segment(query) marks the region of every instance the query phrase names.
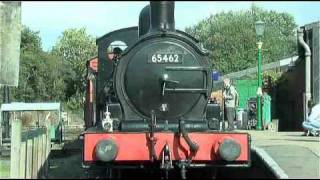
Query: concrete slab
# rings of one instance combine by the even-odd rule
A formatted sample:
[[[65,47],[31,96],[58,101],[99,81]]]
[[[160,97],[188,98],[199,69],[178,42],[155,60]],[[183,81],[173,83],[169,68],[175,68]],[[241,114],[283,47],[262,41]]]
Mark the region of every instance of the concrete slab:
[[[252,145],[260,148],[264,150],[290,178],[305,178],[320,179],[320,138],[318,137],[302,136],[303,132],[282,132],[260,131],[240,131],[245,132],[251,133]]]
[[[319,158],[317,155],[307,148],[301,146],[291,145],[283,145],[277,146],[279,145],[275,146],[264,146],[263,149],[276,161],[283,171],[287,174],[289,178],[313,178],[317,179],[320,177]]]

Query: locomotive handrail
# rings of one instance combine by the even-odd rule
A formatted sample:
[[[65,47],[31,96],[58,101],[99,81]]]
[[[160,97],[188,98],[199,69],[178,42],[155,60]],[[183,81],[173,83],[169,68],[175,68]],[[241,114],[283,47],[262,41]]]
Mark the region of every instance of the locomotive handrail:
[[[206,80],[204,81],[203,88],[167,88],[163,87],[163,93],[164,95],[164,91],[170,92],[185,93],[207,93],[208,89],[207,87],[208,83],[207,73],[210,68],[206,67],[199,67],[193,66],[195,67],[177,66],[168,66],[164,68],[169,71],[202,71],[206,74],[204,75]]]
[[[207,89],[195,88],[166,88],[163,90],[170,92],[186,93],[206,93],[207,91]]]
[[[192,67],[176,66],[171,67],[173,66],[169,67],[171,66],[165,68],[166,70],[179,71],[206,71],[211,69],[207,67]]]

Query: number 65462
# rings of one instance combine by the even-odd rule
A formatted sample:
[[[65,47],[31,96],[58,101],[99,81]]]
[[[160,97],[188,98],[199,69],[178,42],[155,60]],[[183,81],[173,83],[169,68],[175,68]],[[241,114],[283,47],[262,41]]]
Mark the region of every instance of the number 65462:
[[[179,55],[177,54],[153,54],[151,57],[151,62],[154,63],[179,63],[180,61]]]

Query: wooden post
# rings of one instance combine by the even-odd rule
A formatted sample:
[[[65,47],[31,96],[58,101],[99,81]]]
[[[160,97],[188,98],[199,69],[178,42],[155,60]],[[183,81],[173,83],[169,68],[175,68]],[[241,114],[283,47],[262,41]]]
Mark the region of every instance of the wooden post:
[[[42,154],[42,132],[40,128],[38,128],[37,138],[38,140],[38,149],[37,158],[38,162],[37,171],[37,176],[38,178],[41,177],[41,170]]]
[[[42,159],[41,168],[42,166],[41,170],[42,168],[41,178],[45,178],[46,175],[45,174],[46,172],[45,167],[46,169],[45,164],[47,158],[46,157],[46,152],[47,148],[46,144],[47,140],[46,135],[46,128],[42,135],[42,148],[43,146],[42,155]]]
[[[48,170],[49,155],[51,147],[51,140],[49,132],[49,129],[45,128],[39,128],[25,132],[24,132],[22,137],[21,129],[22,124],[20,120],[15,118],[12,120],[11,153],[10,178],[16,178],[29,179],[44,178],[47,176]]]
[[[46,156],[45,169],[44,167],[45,171],[45,176],[48,176],[48,172],[50,167],[50,159],[51,143],[51,138],[50,129],[51,131],[50,126],[50,121],[47,121],[46,124],[46,147],[47,145],[46,150]]]
[[[27,163],[26,154],[26,150],[27,146],[26,141],[22,141],[21,143],[20,154],[20,173],[19,171],[20,177],[18,178],[25,179],[26,175],[26,169]]]
[[[4,5],[2,1],[0,1],[0,27],[4,26],[3,25],[3,17],[5,17],[1,14],[3,14]],[[0,31],[0,58],[1,58],[3,53],[2,50],[2,38],[3,40],[2,35],[2,31]],[[1,60],[0,62],[0,68],[1,66]],[[2,85],[0,82],[0,87],[1,89],[1,85]]]
[[[0,60],[0,84],[17,87],[19,78],[19,65],[20,53],[21,31],[21,2],[17,1],[0,1]]]
[[[21,139],[21,135],[22,125],[21,120],[17,119],[14,117],[12,121],[11,134],[11,151],[10,170],[10,177],[13,178],[19,178],[20,167],[19,162],[20,164],[20,151]]]
[[[32,155],[33,151],[33,139],[32,139],[28,137],[27,144],[27,163],[26,167],[27,165],[26,172],[26,179],[31,179],[32,177],[32,171],[33,163],[32,165],[33,153]]]
[[[3,140],[2,133],[3,133],[2,130],[2,113],[0,113],[0,147],[2,147],[2,138]],[[2,20],[3,22],[2,18],[3,20],[2,13],[2,9],[4,5],[1,0],[0,2],[0,27],[2,27]],[[2,49],[1,51],[2,43],[2,34],[0,30],[0,59],[2,55]],[[3,87],[1,83],[0,84],[0,91],[2,87]],[[0,67],[1,65],[1,60],[0,62]]]
[[[36,179],[37,177],[37,172],[38,162],[38,158],[37,153],[38,155],[38,148],[37,150],[38,144],[38,138],[34,137],[33,140],[33,150],[32,165],[32,179]]]

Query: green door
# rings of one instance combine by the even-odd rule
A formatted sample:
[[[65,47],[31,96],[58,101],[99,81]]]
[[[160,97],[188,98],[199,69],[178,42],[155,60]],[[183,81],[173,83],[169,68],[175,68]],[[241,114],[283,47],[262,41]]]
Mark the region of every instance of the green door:
[[[257,85],[257,81],[255,80],[236,80],[235,82],[235,86],[239,95],[239,108],[247,109],[247,100],[251,98],[252,97],[256,97]]]

